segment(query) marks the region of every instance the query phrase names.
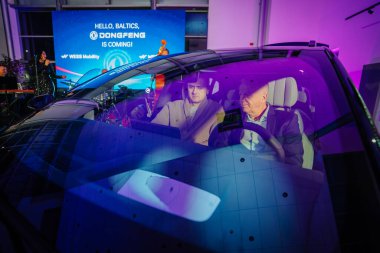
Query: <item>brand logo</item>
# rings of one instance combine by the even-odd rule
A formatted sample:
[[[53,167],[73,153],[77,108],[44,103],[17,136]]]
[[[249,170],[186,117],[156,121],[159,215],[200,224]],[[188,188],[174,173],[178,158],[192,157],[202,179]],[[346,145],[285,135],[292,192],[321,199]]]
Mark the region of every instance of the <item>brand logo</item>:
[[[91,31],[89,36],[91,40],[96,40],[98,37],[98,33],[96,31],[92,31],[92,33]]]
[[[130,63],[132,60],[128,53],[122,50],[110,50],[112,51],[108,51],[106,55],[104,57],[103,67],[109,70],[122,65]]]

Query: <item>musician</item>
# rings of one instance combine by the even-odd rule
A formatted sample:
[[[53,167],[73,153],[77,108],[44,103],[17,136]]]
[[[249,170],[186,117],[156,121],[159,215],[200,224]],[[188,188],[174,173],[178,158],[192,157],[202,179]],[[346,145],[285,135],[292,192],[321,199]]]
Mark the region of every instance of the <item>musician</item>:
[[[160,47],[157,55],[159,56],[163,55],[167,55],[169,54],[169,50],[166,48],[166,44],[167,44],[166,40],[161,40],[161,47]]]
[[[0,81],[1,89],[17,89],[17,79],[14,77],[8,75],[7,65],[0,65]]]
[[[39,58],[37,62],[37,70],[38,80],[37,93],[38,95],[49,94],[55,96],[57,91],[57,84],[56,79],[64,79],[67,77],[63,75],[62,76],[58,75],[55,74],[55,72],[54,68],[49,59],[47,59],[47,56],[45,51],[41,51],[40,55],[39,53]]]
[[[0,64],[0,89],[2,90],[6,90],[17,89],[17,79],[14,77],[8,75],[8,73],[7,66],[3,64]],[[8,103],[13,99],[14,94],[1,94],[0,97],[0,102],[1,104]]]

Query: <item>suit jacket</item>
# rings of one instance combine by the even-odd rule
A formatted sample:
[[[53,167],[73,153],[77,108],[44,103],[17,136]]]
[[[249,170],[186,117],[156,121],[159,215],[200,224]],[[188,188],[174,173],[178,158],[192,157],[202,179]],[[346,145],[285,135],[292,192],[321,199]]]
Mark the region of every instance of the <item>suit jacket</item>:
[[[218,123],[217,114],[223,117],[224,113],[223,109],[217,102],[206,99],[201,103],[193,117],[191,116],[190,109],[191,106],[187,98],[184,100],[177,100],[172,102],[168,102],[161,110],[151,122],[153,123],[175,127],[180,129],[182,139],[189,140],[204,145],[208,145],[208,140],[211,132]]]
[[[17,79],[14,77],[7,76],[5,77],[0,77],[0,89],[18,89],[17,83]],[[0,103],[5,103],[3,102],[10,103],[11,103],[15,96],[15,94],[14,93],[11,93],[7,94],[0,94]]]
[[[302,167],[303,159],[303,152],[302,135],[298,123],[298,119],[297,115],[292,112],[277,110],[270,106],[268,111],[267,120],[267,124],[266,129],[279,141],[283,148],[285,152],[285,163],[291,164]],[[228,137],[228,144],[230,145],[240,143],[240,140],[243,136],[243,128],[232,130]],[[272,151],[271,147],[267,146],[264,152],[267,151]],[[244,119],[246,118],[244,114]]]

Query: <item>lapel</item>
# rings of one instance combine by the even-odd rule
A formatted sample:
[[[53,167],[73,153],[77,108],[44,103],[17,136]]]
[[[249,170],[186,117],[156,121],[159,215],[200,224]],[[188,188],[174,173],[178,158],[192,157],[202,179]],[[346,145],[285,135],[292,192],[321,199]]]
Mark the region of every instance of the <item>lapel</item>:
[[[273,107],[271,106],[269,106],[269,108],[267,116],[267,125],[266,129],[272,134],[274,134],[274,131],[276,123],[276,117],[275,119],[276,113]]]

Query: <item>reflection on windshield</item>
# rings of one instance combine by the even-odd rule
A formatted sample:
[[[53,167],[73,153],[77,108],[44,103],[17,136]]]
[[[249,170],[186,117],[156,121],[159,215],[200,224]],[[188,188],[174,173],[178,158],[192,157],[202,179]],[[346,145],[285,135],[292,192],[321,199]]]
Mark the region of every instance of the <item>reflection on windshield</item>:
[[[118,75],[111,71],[90,82],[86,83],[81,95],[84,99],[91,99],[99,104],[99,108],[87,118],[121,127],[135,128],[140,127],[144,130],[170,136],[178,136],[182,140],[211,147],[233,146],[243,152],[258,154],[299,167],[311,169],[314,163],[314,132],[334,120],[337,116],[326,108],[337,107],[324,78],[319,72],[319,65],[304,59],[298,53],[297,57],[280,57],[272,55],[260,60],[246,60],[213,66],[192,72],[185,71],[175,67],[171,62],[166,69],[159,64],[167,64],[167,61],[155,62],[127,71],[120,69]],[[322,95],[327,98],[323,103],[315,104],[316,94]],[[98,85],[105,79],[104,85]]]
[[[13,183],[26,185],[29,190],[28,176],[14,177],[20,169],[37,174],[36,186],[40,186],[41,178],[51,180],[67,193],[56,217],[59,241],[63,245],[81,245],[88,251],[89,243],[79,240],[71,242],[73,225],[77,234],[86,234],[93,241],[92,231],[135,231],[144,228],[144,237],[154,230],[153,239],[162,233],[180,241],[185,241],[211,251],[240,250],[246,245],[241,241],[228,245],[216,243],[236,235],[247,243],[259,243],[263,249],[286,250],[284,243],[300,245],[300,250],[311,251],[317,245],[324,251],[335,251],[338,243],[324,167],[331,163],[331,169],[343,171],[346,159],[354,147],[352,139],[358,135],[349,112],[345,96],[341,93],[338,79],[327,58],[322,60],[309,52],[295,54],[285,53],[283,57],[252,57],[246,54],[242,61],[222,61],[217,57],[208,55],[207,63],[190,64],[190,60],[184,57],[174,59],[166,69],[157,62],[119,73],[110,71],[87,82],[72,92],[82,92],[76,98],[60,101],[45,110],[45,118],[34,118],[35,123],[22,125],[15,134],[1,137],[20,159],[7,165],[5,191],[15,199],[15,206],[29,218],[31,208],[41,222],[50,222],[49,218],[41,218],[46,211],[38,205],[50,208],[49,197],[28,192],[21,188],[19,194],[14,193]],[[203,190],[221,199],[215,212],[210,212],[201,219],[189,219],[190,210],[206,210],[194,205],[211,206],[209,202],[197,197],[197,189]],[[181,224],[178,226],[161,226],[155,220],[160,220],[162,224]],[[178,232],[178,228],[183,229],[183,224],[189,227],[184,234]],[[116,242],[124,246],[125,236]],[[213,244],[204,246],[203,237]],[[59,112],[62,118],[50,119]],[[181,210],[173,213],[172,204]],[[195,188],[185,188],[184,183]],[[182,59],[182,67],[176,67]],[[200,225],[205,233],[199,233]]]
[[[108,89],[93,98],[100,106],[99,111],[93,116],[95,120],[122,127],[143,127],[145,131],[151,131],[161,133],[170,133],[174,137],[179,130],[180,139],[211,147],[218,147],[236,145],[240,148],[241,152],[260,153],[268,157],[277,157],[278,160],[297,166],[311,169],[313,162],[313,146],[308,136],[314,132],[313,120],[316,109],[309,96],[311,92],[310,79],[323,82],[321,78],[311,66],[296,57],[288,59],[270,59],[261,62],[249,61],[226,64],[195,72],[167,78],[168,74],[138,74],[115,83]],[[178,130],[155,130],[164,128],[159,126],[164,126],[168,129],[173,128]],[[284,65],[290,67],[284,71]],[[308,159],[304,160],[307,153]],[[308,145],[303,144],[308,141]]]

